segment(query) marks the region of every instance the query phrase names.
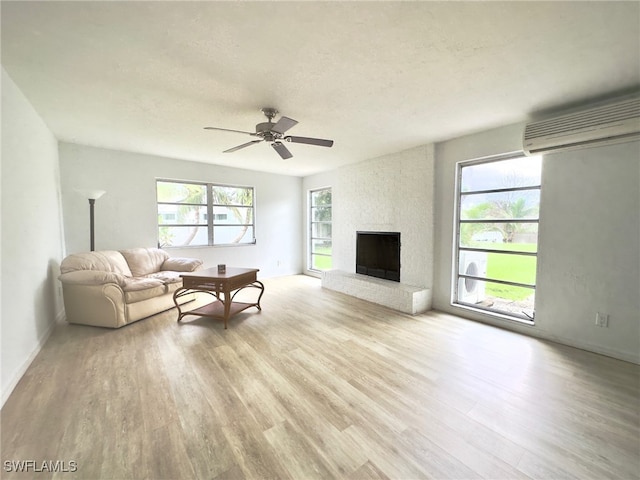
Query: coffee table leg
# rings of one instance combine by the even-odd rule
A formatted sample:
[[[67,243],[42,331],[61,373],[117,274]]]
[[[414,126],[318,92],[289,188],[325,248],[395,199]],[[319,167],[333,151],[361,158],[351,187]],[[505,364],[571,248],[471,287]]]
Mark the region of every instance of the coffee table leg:
[[[263,283],[259,281],[255,281],[253,285],[257,284],[259,289],[260,289],[260,293],[258,297],[256,305],[257,309],[261,311],[260,301],[264,293],[264,285]]]
[[[179,293],[186,290],[185,288],[181,288],[177,290],[176,290],[173,295],[173,300],[176,307],[178,311],[178,315],[177,322],[181,322],[180,321],[183,316],[181,308],[177,300],[178,296],[179,298]]]
[[[226,331],[227,327],[227,323],[230,316],[230,312],[232,300],[231,299],[230,292],[225,290],[224,295],[224,328]]]

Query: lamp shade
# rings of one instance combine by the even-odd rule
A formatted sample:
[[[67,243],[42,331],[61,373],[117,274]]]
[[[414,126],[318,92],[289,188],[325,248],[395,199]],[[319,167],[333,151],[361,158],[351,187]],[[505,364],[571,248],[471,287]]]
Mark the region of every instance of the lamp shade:
[[[103,190],[91,189],[75,189],[76,192],[82,195],[86,198],[95,200],[99,198],[107,192]]]

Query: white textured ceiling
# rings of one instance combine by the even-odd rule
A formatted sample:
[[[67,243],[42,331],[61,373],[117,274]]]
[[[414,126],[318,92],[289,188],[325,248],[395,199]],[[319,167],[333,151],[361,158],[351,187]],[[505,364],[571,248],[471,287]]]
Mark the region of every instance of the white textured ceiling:
[[[70,142],[301,176],[424,144],[526,119],[533,113],[637,87],[640,83],[640,2],[112,2],[1,2],[2,64],[59,140]],[[225,155],[221,151],[254,138],[240,134],[202,130],[205,125],[248,131],[264,119],[260,107],[276,106],[282,114],[300,121],[289,134],[334,139],[333,149],[287,143],[295,158],[283,160],[265,143]]]

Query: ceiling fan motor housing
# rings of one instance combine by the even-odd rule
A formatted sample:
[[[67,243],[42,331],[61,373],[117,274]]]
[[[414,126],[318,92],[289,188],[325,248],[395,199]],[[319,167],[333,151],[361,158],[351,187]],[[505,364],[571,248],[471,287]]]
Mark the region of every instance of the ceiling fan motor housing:
[[[256,125],[256,133],[259,134],[263,134],[271,131],[271,130],[275,124],[271,122],[264,122]]]

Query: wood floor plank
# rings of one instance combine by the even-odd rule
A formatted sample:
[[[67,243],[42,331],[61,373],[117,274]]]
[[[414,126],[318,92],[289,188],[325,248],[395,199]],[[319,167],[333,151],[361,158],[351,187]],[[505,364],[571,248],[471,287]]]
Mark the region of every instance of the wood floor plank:
[[[386,475],[370,461],[368,461],[363,465],[351,475],[348,478],[352,480],[389,480],[391,478]]]
[[[301,389],[298,384],[299,374],[293,363],[291,369],[276,368],[261,360],[255,355],[246,354],[254,349],[244,342],[234,344],[239,354],[258,378],[270,385],[279,403],[288,413],[287,418],[305,432],[306,438],[324,457],[330,457],[336,470],[340,472],[350,472],[358,468],[367,460],[362,453],[349,444],[344,444],[344,437],[327,418],[332,418],[330,406],[319,403],[313,391],[308,391],[304,381]],[[282,368],[282,363],[277,365]]]
[[[184,430],[178,422],[171,422],[157,428],[143,444],[143,457],[140,463],[125,472],[118,472],[117,476],[109,477],[116,479],[129,477],[138,467],[137,478],[163,479],[198,478],[192,462],[189,457],[188,444]]]
[[[162,355],[156,345],[151,345],[141,351],[139,360],[137,386],[142,407],[142,418],[145,431],[149,433],[161,427],[176,421],[178,417],[176,404],[172,395],[169,381],[162,367]],[[154,372],[153,381],[148,381],[150,372]]]
[[[464,436],[433,419],[426,428],[410,428],[404,434],[409,441],[418,445],[424,445],[423,449],[431,451],[436,450],[441,458],[437,477],[441,478],[456,475],[460,478],[489,478],[520,479],[525,480],[530,478],[514,466],[507,463],[494,456],[492,452],[483,449],[467,441]]]
[[[232,318],[226,331],[221,321],[189,316],[179,323],[174,309],[117,330],[66,324],[59,324],[0,411],[1,461],[76,461],[77,472],[40,472],[41,479],[314,479],[553,479],[640,479],[640,366],[436,312],[412,316],[321,288],[319,280],[302,275],[266,280],[261,312],[251,308]],[[2,479],[34,477],[4,468]]]
[[[292,478],[317,479],[337,478],[337,474],[324,460],[308,441],[305,435],[299,430],[294,427],[287,420],[264,432],[265,437],[272,447],[279,460],[288,470]]]
[[[274,450],[270,448],[262,430],[256,426],[252,426],[246,422],[237,421],[222,427],[222,432],[230,446],[237,463],[236,468],[242,477],[246,478],[267,479],[293,479],[289,472],[280,462]],[[236,478],[234,475],[226,478]]]
[[[540,455],[554,463],[567,466],[566,471],[581,478],[607,478],[612,471],[618,471],[626,477],[640,474],[640,464],[637,458],[621,456],[613,450],[609,450],[605,442],[595,442],[601,449],[597,449],[589,437],[585,436],[582,428],[568,428],[561,422],[548,421],[541,417],[522,415],[521,411],[514,410],[505,402],[498,410],[493,404],[490,408],[485,402],[481,402],[470,412],[470,416],[523,446],[528,451]]]
[[[144,423],[139,420],[143,418],[143,406],[141,401],[138,376],[138,370],[140,363],[141,351],[137,349],[124,352],[120,352],[111,359],[110,367],[120,372],[120,375],[104,375],[102,382],[99,402],[104,402],[103,419],[97,418],[96,423],[102,420],[103,438],[103,445],[102,454],[103,462],[101,478],[121,478],[142,464],[143,454]],[[93,434],[76,443],[81,445],[85,442],[90,442]]]
[[[221,427],[229,421],[227,414],[231,408],[236,408],[240,403],[228,386],[224,390],[231,396],[231,400],[225,397],[223,403],[217,403],[218,397],[213,399],[206,394],[202,387],[202,382],[191,362],[186,360],[182,363],[173,362],[165,367],[176,406],[179,423],[181,427],[185,457],[189,459],[195,472],[195,478],[212,478],[232,467],[235,461],[231,447],[222,433]],[[168,451],[169,456],[178,455],[178,452]]]
[[[286,412],[272,393],[268,386],[256,378],[254,374],[240,358],[235,350],[229,346],[221,346],[211,350],[210,354],[218,364],[226,377],[228,383],[236,393],[239,403],[230,408],[237,409],[244,409],[260,427],[264,430],[282,422],[287,416]]]
[[[390,437],[386,435],[382,435],[375,429],[370,429],[368,425],[352,425],[344,431],[352,443],[362,450],[371,462],[375,464],[388,478],[401,479],[426,478],[436,478],[428,473],[428,468],[420,458],[416,459],[415,452],[402,449],[398,444],[401,437]]]

